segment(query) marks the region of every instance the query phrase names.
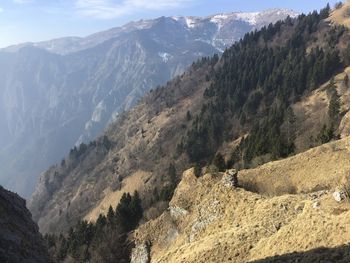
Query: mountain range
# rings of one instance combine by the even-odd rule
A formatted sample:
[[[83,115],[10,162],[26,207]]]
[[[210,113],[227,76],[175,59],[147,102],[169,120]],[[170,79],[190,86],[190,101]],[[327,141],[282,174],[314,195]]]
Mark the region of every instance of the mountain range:
[[[0,89],[1,95],[0,116],[0,124],[2,128],[0,132],[0,183],[26,197],[32,193],[39,173],[60,160],[72,148],[93,139],[105,129],[106,125],[114,120],[122,112],[131,108],[141,96],[151,89],[164,84],[173,77],[181,75],[188,66],[199,58],[219,53],[249,32],[290,16],[295,17],[296,13],[289,10],[273,9],[262,12],[221,14],[202,18],[198,17],[161,17],[156,19],[134,22],[83,38],[71,37],[36,43],[27,43],[10,47],[0,50]]]
[[[101,213],[106,215],[110,206],[116,206],[124,193],[138,191],[142,198],[147,220],[153,219],[171,197],[182,171],[192,166],[209,166],[214,163],[221,170],[234,165],[237,169],[250,168],[271,160],[287,157],[336,138],[341,122],[340,109],[336,110],[334,116],[328,116],[328,104],[346,91],[336,93],[334,85],[326,91],[321,91],[329,80],[344,69],[348,59],[342,43],[346,43],[349,36],[343,28],[331,27],[323,20],[329,15],[312,15],[284,21],[245,36],[243,40],[226,50],[221,58],[217,56],[202,59],[195,63],[182,75],[146,94],[135,107],[119,116],[102,135],[92,142],[73,149],[62,162],[53,166],[41,175],[36,189],[29,202],[29,208],[43,233],[66,231],[79,220],[96,221]],[[316,96],[311,92],[320,88],[321,95]],[[346,135],[347,128],[340,128]],[[317,44],[324,48],[312,47]],[[330,118],[338,121],[331,123]]]
[[[202,57],[170,80],[145,92],[135,105],[118,113],[106,123],[108,127],[88,143],[81,137],[65,157],[41,174],[28,206],[44,237],[44,244],[25,207],[25,201],[0,187],[0,230],[4,227],[5,238],[0,234],[0,259],[12,262],[24,255],[48,262],[97,262],[101,263],[128,262],[134,263],[167,262],[349,262],[350,204],[350,39],[349,16],[350,0],[347,4],[338,3],[333,11],[328,5],[322,10],[285,19],[246,34],[220,54]],[[256,14],[230,14],[207,18],[221,28],[220,18],[243,16],[251,24],[257,23]],[[180,23],[189,29],[199,27],[201,19],[170,17],[171,23]],[[56,54],[30,44],[17,50],[11,48],[15,54],[29,48],[64,57],[84,51],[70,51],[66,48],[65,54]],[[211,46],[219,51],[223,48]]]

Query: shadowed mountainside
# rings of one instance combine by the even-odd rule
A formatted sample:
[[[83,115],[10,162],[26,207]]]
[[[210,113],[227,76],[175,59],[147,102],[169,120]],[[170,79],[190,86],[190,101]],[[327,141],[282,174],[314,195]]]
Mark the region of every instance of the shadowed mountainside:
[[[32,220],[31,215],[26,206],[26,202],[17,195],[6,190],[0,186],[0,261],[6,263],[49,263],[49,257],[38,227]]]

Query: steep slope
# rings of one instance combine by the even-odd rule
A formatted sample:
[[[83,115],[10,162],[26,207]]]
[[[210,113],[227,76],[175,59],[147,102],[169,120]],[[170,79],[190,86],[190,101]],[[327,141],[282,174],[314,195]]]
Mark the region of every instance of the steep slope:
[[[41,231],[48,232],[68,230],[69,226],[74,225],[77,219],[87,216],[91,219],[96,219],[99,213],[106,213],[110,204],[118,203],[118,199],[112,196],[119,195],[126,189],[130,189],[128,177],[135,178],[136,182],[132,181],[133,186],[138,185],[142,187],[138,189],[141,193],[153,191],[155,185],[161,185],[169,180],[165,171],[170,162],[175,156],[175,147],[181,135],[178,131],[185,131],[180,125],[186,121],[186,114],[188,110],[194,113],[198,111],[202,93],[209,84],[204,78],[212,69],[212,64],[197,70],[191,70],[176,81],[171,83],[167,89],[163,88],[155,90],[149,95],[137,106],[128,113],[122,115],[118,121],[109,127],[104,137],[99,138],[96,142],[88,145],[86,150],[77,156],[70,154],[65,160],[64,165],[56,165],[41,175],[40,180],[30,201],[29,205],[34,217],[38,221]],[[188,162],[182,157],[178,159],[179,165],[183,165]],[[151,201],[144,199],[144,205]],[[90,215],[91,210],[97,212]],[[175,83],[180,83],[181,78],[181,86]]]
[[[310,123],[314,127],[321,127],[329,122],[328,110],[330,103],[326,100],[319,108],[311,107],[310,111],[317,112],[324,117],[313,120],[309,117],[309,111],[300,111],[293,114],[290,109],[308,101],[318,92],[325,91],[335,95],[336,85],[343,85],[343,81],[327,81],[343,71],[346,65],[342,44],[349,40],[349,33],[345,29],[332,26],[324,20],[329,15],[327,10],[323,10],[321,14],[316,13],[294,20],[290,19],[248,35],[241,41],[226,51],[221,59],[216,56],[210,59],[204,59],[195,64],[184,74],[170,82],[164,87],[153,90],[132,110],[121,115],[98,140],[71,151],[70,155],[60,164],[54,166],[41,175],[40,181],[30,202],[30,209],[43,232],[58,232],[66,230],[80,219],[95,220],[100,213],[106,214],[110,205],[115,206],[124,191],[140,190],[145,211],[145,220],[152,219],[164,209],[164,205],[171,197],[182,171],[196,163],[203,166],[211,163],[216,153],[227,152],[227,166],[250,167],[305,150],[322,143],[319,129],[305,129]],[[332,121],[332,135],[327,131],[327,140],[335,139],[339,124]],[[312,144],[298,144],[301,138],[313,136]],[[290,135],[293,127],[296,127],[295,137]],[[345,90],[342,94],[342,102],[346,103]],[[287,126],[296,123],[293,117],[296,113],[297,126]],[[340,120],[343,116],[339,113],[335,118]],[[250,159],[246,158],[250,150]]]
[[[350,2],[347,0],[348,1],[343,1],[338,4],[336,8],[332,13],[329,20],[337,24],[343,25],[347,27],[350,27],[350,12],[349,14],[350,6]]]
[[[348,220],[350,206],[348,202],[336,202],[332,196],[334,188],[330,187],[325,191],[311,190],[306,184],[311,184],[305,174],[297,172],[290,176],[291,181],[298,181],[297,185],[306,192],[293,195],[285,194],[277,197],[272,195],[268,197],[239,188],[228,187],[223,183],[222,174],[208,174],[196,179],[192,169],[185,172],[182,179],[176,190],[168,211],[164,212],[160,217],[143,225],[132,236],[138,245],[133,253],[133,262],[141,262],[139,256],[144,254],[136,253],[144,246],[149,247],[151,262],[296,262],[319,262],[319,260],[327,260],[331,262],[349,262],[348,248],[348,238],[350,227]],[[279,185],[288,184],[278,171],[271,170],[270,177],[266,176],[263,167],[249,172],[251,177],[268,182],[275,191],[280,191]],[[318,183],[327,182],[328,186],[335,185],[344,176],[348,176],[349,166],[345,172],[321,174],[316,180],[312,181],[315,190]],[[310,157],[311,151],[294,157],[299,159],[298,164],[306,169],[311,162],[328,171],[328,162],[319,163],[314,158]],[[268,164],[279,170],[288,172],[288,168],[292,169],[295,161],[286,159],[283,164],[279,162]],[[338,151],[329,149],[326,154],[330,158]],[[349,144],[350,138],[338,143],[337,146],[341,148],[343,143]],[[239,173],[239,180],[245,180],[246,173]],[[348,162],[348,156],[342,156],[341,161]],[[349,149],[345,150],[349,155]]]
[[[31,215],[26,206],[26,202],[17,195],[6,190],[0,186],[0,262],[23,263],[50,263],[47,251],[37,225],[32,220]]]
[[[294,12],[287,10],[270,10],[254,14],[236,13],[201,18],[177,17],[163,17],[152,20],[133,22],[122,27],[113,29],[83,38],[67,38],[32,44],[25,44],[1,50],[0,55],[0,95],[0,124],[3,128],[0,132],[0,182],[9,188],[13,189],[27,197],[32,193],[37,175],[51,164],[59,161],[72,146],[94,139],[119,113],[132,107],[144,93],[157,86],[165,84],[168,80],[180,74],[194,61],[203,56],[210,56],[221,51],[242,37],[245,33],[289,16],[295,16]]]

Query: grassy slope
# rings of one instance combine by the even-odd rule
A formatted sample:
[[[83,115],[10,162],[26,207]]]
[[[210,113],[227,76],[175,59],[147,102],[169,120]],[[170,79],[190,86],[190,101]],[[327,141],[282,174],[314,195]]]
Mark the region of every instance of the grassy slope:
[[[138,244],[149,240],[152,245],[152,262],[248,262],[295,252],[290,257],[294,259],[302,255],[306,258],[303,262],[315,262],[320,259],[336,260],[339,255],[336,250],[328,252],[326,257],[320,257],[320,253],[309,251],[320,247],[335,248],[349,243],[350,225],[348,219],[350,215],[350,204],[346,202],[338,203],[332,197],[333,189],[347,177],[350,170],[350,137],[340,141],[321,146],[285,160],[273,162],[253,170],[240,172],[239,177],[241,184],[250,180],[257,181],[262,188],[256,189],[261,193],[255,193],[240,189],[228,189],[220,183],[221,174],[213,175],[208,174],[198,180],[194,176],[192,170],[185,172],[182,181],[177,188],[176,193],[170,204],[171,207],[178,207],[188,210],[188,215],[173,216],[167,211],[157,219],[142,226],[137,230],[134,237]],[[295,184],[298,194],[291,195],[286,193],[288,189],[282,190],[286,184]],[[345,254],[344,261],[349,260],[349,255]],[[318,191],[324,187],[327,191]],[[316,201],[318,205],[314,208]]]

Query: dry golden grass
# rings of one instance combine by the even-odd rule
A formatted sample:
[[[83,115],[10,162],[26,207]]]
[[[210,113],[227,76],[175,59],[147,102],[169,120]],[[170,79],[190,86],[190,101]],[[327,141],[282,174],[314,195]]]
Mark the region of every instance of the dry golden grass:
[[[269,163],[255,169],[248,170],[244,170],[239,173],[239,178],[241,183],[260,193],[272,196],[295,192],[298,193],[312,192],[317,190],[328,189],[338,186],[340,182],[344,181],[350,170],[350,137],[338,141],[332,142],[328,144],[317,147],[287,159]]]
[[[346,1],[343,6],[342,8],[334,10],[331,15],[330,17],[330,21],[331,21],[334,23],[341,25],[343,25],[350,28],[350,1]]]
[[[149,222],[139,228],[134,234],[134,238],[138,243],[148,241],[152,244],[151,253],[153,262],[187,262],[248,262],[274,256],[295,252],[300,253],[321,247],[333,248],[348,243],[350,232],[350,210],[350,203],[337,203],[332,196],[332,192],[317,192],[309,194],[286,195],[268,198],[258,194],[239,189],[231,189],[224,187],[220,181],[221,177],[208,174],[201,178],[196,179],[191,170],[185,173],[181,182],[170,205],[186,209],[189,214],[178,217],[171,217],[169,212],[164,213],[157,219]],[[328,174],[329,181],[334,180],[338,175]],[[312,252],[309,256],[310,262],[314,262]],[[258,170],[255,170],[256,177],[260,175]],[[279,177],[271,179],[279,181]],[[318,205],[315,209],[315,201]]]
[[[150,178],[151,175],[148,172],[139,171],[128,177],[123,181],[122,188],[117,191],[113,191],[109,188],[105,190],[105,196],[103,200],[87,215],[83,218],[88,221],[96,221],[99,215],[102,214],[106,215],[110,205],[115,209],[121,198],[124,193],[128,193],[133,194],[134,190],[142,191],[146,181]]]

